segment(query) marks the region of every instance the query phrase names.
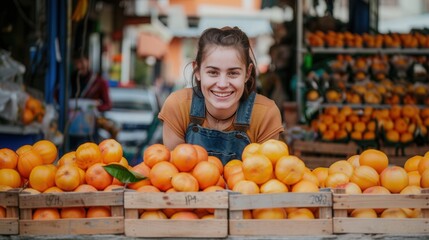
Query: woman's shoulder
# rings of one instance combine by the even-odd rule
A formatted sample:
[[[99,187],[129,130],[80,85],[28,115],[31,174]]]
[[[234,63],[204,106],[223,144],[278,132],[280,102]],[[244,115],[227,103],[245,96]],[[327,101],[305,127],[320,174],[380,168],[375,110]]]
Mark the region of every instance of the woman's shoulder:
[[[274,104],[275,106],[275,102],[271,99],[265,96],[260,94],[256,94],[255,100],[254,102],[256,105],[269,106],[273,105]]]
[[[168,97],[170,98],[174,98],[176,100],[188,100],[192,99],[192,95],[193,93],[192,88],[183,88],[181,89],[175,90],[175,91],[171,93]]]

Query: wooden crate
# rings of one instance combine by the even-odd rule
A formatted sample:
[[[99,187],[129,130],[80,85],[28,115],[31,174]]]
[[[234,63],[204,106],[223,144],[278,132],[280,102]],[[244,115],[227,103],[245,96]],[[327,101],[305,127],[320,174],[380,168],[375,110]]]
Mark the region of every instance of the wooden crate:
[[[332,195],[330,191],[323,189],[323,191],[316,193],[288,193],[256,194],[249,195],[239,194],[230,194],[229,213],[229,236],[270,236],[323,235],[328,235],[332,234]],[[308,220],[295,220],[287,219],[281,220],[243,219],[243,210],[267,208],[290,208],[293,207],[319,207],[319,218]]]
[[[0,206],[5,207],[6,211],[6,218],[0,218],[0,235],[15,235],[19,234],[19,193],[20,189],[12,189],[8,191],[4,191],[0,192]]]
[[[334,189],[333,200],[333,209],[334,213],[333,220],[333,233],[384,234],[429,234],[429,189],[423,189],[421,194],[415,195],[393,194],[344,194],[343,189]],[[356,218],[348,217],[347,210],[358,208],[422,208],[422,218],[408,218],[404,219],[396,218]]]
[[[20,219],[19,221],[20,235],[76,235],[99,234],[124,234],[123,190],[119,191],[115,191],[109,192],[72,192],[56,193],[36,194],[20,193],[19,198]],[[42,208],[86,207],[90,206],[111,206],[111,217],[103,218],[60,219],[56,220],[32,220],[33,209]]]
[[[329,167],[333,163],[340,160],[345,160],[353,155],[357,154],[358,146],[355,142],[343,143],[336,143],[322,142],[308,141],[294,140],[292,144],[292,153],[304,161],[307,167],[311,169],[318,167]]]
[[[223,238],[228,236],[228,192],[224,191],[218,192],[178,192],[166,193],[162,192],[158,193],[146,192],[126,191],[124,197],[125,219],[125,235],[132,237],[184,237],[190,238],[194,237],[209,238]],[[187,220],[166,219],[160,220],[139,219],[138,209],[167,209],[165,208],[178,209],[214,208],[215,219]]]

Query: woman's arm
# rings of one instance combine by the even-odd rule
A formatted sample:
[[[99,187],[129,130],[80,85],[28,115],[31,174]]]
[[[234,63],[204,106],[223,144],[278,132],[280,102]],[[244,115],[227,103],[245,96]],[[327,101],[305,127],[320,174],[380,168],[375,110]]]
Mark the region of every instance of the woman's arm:
[[[173,130],[168,124],[164,122],[163,127],[163,144],[172,151],[178,144],[185,143],[185,140],[176,134]]]

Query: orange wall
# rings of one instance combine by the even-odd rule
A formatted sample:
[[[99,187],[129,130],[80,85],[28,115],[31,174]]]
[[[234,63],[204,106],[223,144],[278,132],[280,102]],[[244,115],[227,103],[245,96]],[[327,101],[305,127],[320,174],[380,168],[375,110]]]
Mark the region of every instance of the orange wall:
[[[177,75],[183,73],[183,69],[181,69],[182,63],[182,40],[178,38],[173,38],[171,42],[170,43],[169,48],[164,60],[164,66],[166,69],[166,80],[169,82],[173,82],[177,80],[182,75]]]
[[[234,7],[238,8],[242,7],[243,3],[242,5],[243,0],[170,0],[169,3],[171,5],[182,5],[187,16],[196,16],[197,14],[198,5],[212,5],[217,6]],[[262,0],[253,0],[254,4],[254,9],[260,9]]]

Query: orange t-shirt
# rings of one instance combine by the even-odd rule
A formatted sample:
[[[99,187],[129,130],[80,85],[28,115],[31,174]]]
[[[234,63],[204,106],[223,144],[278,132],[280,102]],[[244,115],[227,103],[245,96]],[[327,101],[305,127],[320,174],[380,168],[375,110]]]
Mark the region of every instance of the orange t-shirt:
[[[280,112],[274,101],[262,95],[257,94],[255,99],[251,117],[250,126],[247,132],[251,142],[261,143],[284,131],[281,118]],[[185,139],[186,131],[190,121],[190,111],[193,91],[192,88],[184,88],[171,93],[166,100],[158,116],[164,123],[169,125],[177,135],[184,139]],[[234,130],[233,124],[224,131],[230,131]],[[203,124],[203,127],[208,127],[206,119]]]

